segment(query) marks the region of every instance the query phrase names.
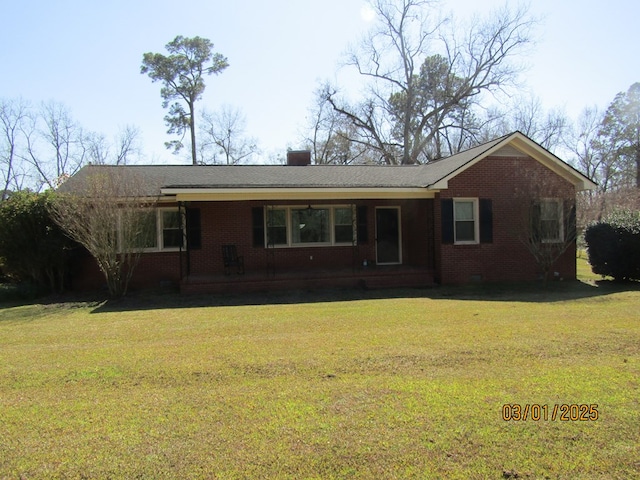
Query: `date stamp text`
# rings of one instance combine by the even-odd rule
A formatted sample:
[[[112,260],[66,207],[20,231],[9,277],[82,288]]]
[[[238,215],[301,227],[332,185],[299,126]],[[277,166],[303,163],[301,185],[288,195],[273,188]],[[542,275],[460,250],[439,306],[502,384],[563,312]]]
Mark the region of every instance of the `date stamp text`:
[[[504,404],[502,407],[502,420],[507,421],[595,421],[599,419],[598,404],[556,404],[552,405],[542,404]]]

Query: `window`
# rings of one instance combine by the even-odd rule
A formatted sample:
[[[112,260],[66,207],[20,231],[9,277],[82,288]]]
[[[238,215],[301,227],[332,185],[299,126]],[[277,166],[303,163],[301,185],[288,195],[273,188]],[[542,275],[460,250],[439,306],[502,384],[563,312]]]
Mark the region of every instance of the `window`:
[[[329,209],[325,208],[311,209],[313,208],[307,208],[303,209],[291,209],[292,227],[292,244],[321,243],[330,243],[329,216]]]
[[[477,220],[478,214],[477,199],[454,199],[454,239],[455,243],[477,243],[478,235],[477,236],[478,224]]]
[[[553,199],[546,199],[541,201],[535,206],[534,213],[534,224],[533,229],[536,238],[540,241],[549,243],[562,241],[563,234],[562,229],[562,201]]]
[[[353,208],[334,208],[334,243],[351,243],[354,241],[353,216]]]
[[[312,207],[286,207],[266,208],[266,238],[267,246],[300,246],[323,245],[352,244],[355,237],[353,216],[355,210],[350,206],[316,206]]]
[[[149,251],[173,250],[184,247],[184,224],[181,213],[176,209],[168,209],[149,210],[138,212],[136,222],[137,228],[134,242],[134,246]]]
[[[492,199],[483,198],[451,199],[443,198],[441,202],[441,240],[443,244],[454,244],[463,245],[493,242],[493,206]]]
[[[180,212],[172,210],[160,210],[162,222],[161,224],[162,228],[162,249],[173,248],[180,248],[183,244],[183,230]]]
[[[134,234],[135,236],[133,242],[134,248],[151,249],[157,248],[157,237],[156,212],[151,210],[139,212],[136,216],[135,224],[137,228]]]
[[[287,210],[283,209],[269,209],[267,213],[267,241],[268,245],[287,245],[288,241],[287,236]]]

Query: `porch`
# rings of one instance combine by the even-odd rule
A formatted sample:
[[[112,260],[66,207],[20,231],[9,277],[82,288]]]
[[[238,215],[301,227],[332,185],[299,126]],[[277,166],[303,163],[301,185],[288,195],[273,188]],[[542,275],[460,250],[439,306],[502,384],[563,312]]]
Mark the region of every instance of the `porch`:
[[[266,291],[301,290],[314,290],[334,288],[355,288],[368,289],[410,287],[414,288],[435,286],[434,271],[426,268],[401,265],[391,265],[338,269],[317,269],[309,271],[293,270],[278,270],[274,272],[260,271],[248,271],[244,274],[239,274],[234,271],[229,275],[220,274],[214,275],[192,274],[184,277],[180,284],[180,293],[193,294],[224,294],[247,293]]]

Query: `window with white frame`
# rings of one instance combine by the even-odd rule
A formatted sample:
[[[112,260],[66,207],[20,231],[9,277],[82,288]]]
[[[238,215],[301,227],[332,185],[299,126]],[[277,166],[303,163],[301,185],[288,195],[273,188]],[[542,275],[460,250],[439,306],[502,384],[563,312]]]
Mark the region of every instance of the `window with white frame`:
[[[266,225],[266,241],[268,246],[312,246],[352,244],[355,238],[354,225],[354,210],[352,206],[324,206],[304,207],[292,206],[290,207],[269,207],[266,211],[265,221]]]
[[[455,243],[478,243],[478,203],[477,199],[454,199],[454,239]]]
[[[562,201],[558,199],[544,199],[537,202],[534,218],[537,224],[533,226],[537,234],[537,238],[541,241],[550,243],[563,241],[563,216]]]
[[[274,208],[267,211],[266,225],[267,223],[267,244],[274,246],[284,246],[288,244],[287,225],[287,210],[283,208]]]
[[[135,237],[135,247],[144,249],[144,251],[166,251],[177,250],[184,247],[184,222],[181,214],[177,208],[160,208],[162,209],[145,210],[138,213],[136,222],[137,226],[137,233]]]
[[[161,244],[163,249],[176,248],[181,248],[184,243],[183,225],[182,216],[178,210],[160,210],[161,230],[162,228],[161,239]]]
[[[353,243],[355,238],[354,225],[354,220],[355,216],[353,207],[338,207],[333,209],[334,217],[334,243],[338,244],[341,243]]]

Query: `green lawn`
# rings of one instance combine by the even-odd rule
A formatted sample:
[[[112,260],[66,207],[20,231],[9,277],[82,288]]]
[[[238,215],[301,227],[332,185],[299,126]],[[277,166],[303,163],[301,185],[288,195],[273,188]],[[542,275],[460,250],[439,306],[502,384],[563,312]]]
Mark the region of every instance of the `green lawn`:
[[[257,299],[266,304],[250,305],[248,299],[213,299],[173,296],[145,297],[108,304],[76,303],[16,306],[0,308],[0,478],[296,478],[568,478],[639,478],[640,466],[640,287],[596,282],[580,261],[579,270],[583,282],[556,282],[547,287],[439,289],[385,292],[336,294],[333,302],[325,296],[284,295]],[[504,421],[503,404],[548,405],[548,420]],[[598,420],[551,420],[553,405],[597,405]]]

